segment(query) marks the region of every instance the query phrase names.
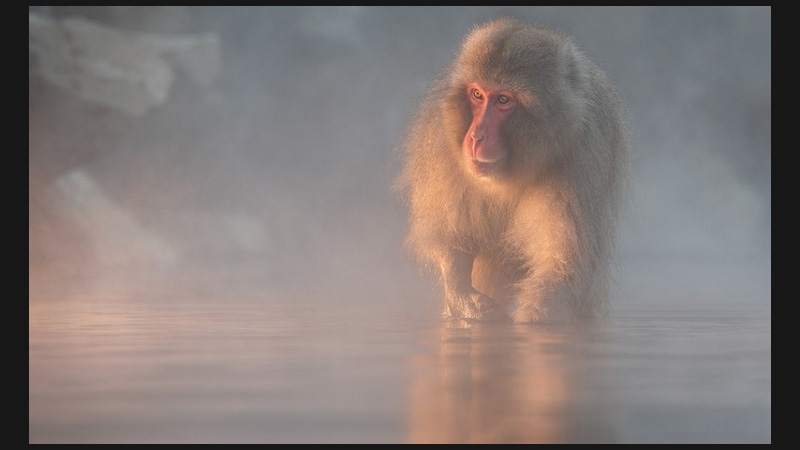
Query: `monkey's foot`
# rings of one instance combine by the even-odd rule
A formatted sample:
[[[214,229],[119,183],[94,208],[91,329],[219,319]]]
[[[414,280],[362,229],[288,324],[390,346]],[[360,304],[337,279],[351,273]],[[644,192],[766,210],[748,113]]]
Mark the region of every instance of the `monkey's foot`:
[[[482,294],[472,298],[475,305],[476,315],[476,319],[480,321],[495,322],[511,322],[512,319],[506,312],[502,305],[490,297]]]
[[[511,318],[506,312],[502,305],[490,297],[482,294],[475,294],[470,297],[469,301],[462,303],[460,308],[449,305],[445,308],[445,316],[452,318],[463,319],[468,321],[489,322],[512,322]]]

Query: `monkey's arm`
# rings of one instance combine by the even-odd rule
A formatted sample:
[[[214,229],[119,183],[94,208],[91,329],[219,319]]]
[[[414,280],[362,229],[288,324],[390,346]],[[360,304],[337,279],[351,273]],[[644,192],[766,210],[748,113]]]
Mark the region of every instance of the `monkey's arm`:
[[[451,317],[492,321],[508,321],[510,318],[499,303],[490,297],[480,292],[473,287],[471,277],[474,255],[457,251],[452,251],[440,259],[440,268],[445,294],[445,306],[444,315]]]

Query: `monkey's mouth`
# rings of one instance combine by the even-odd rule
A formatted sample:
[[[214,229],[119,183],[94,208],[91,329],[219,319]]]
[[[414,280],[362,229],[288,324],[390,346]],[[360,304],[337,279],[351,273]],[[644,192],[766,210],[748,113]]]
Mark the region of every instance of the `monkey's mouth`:
[[[493,161],[482,161],[475,159],[469,159],[469,167],[474,174],[479,177],[488,177],[493,175],[497,173],[500,169],[504,158],[500,158]]]

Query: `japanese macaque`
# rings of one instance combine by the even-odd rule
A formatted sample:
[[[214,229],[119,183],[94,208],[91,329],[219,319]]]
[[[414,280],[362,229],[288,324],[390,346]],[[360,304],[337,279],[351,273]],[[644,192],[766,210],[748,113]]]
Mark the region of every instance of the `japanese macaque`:
[[[608,292],[615,226],[628,163],[628,138],[617,95],[603,72],[564,35],[505,17],[479,27],[467,36],[453,64],[431,84],[405,139],[406,162],[398,184],[405,192],[410,212],[410,224],[406,242],[421,260],[438,267],[444,291],[444,315],[455,318],[523,322],[561,322],[606,315],[609,310]]]

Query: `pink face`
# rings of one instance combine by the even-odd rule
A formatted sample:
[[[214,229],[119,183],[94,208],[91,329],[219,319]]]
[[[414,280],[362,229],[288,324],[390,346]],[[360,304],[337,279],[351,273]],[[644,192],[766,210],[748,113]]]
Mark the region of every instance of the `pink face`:
[[[508,153],[507,145],[503,132],[504,124],[515,108],[517,103],[515,97],[510,91],[502,89],[485,88],[476,83],[472,83],[467,86],[466,93],[472,114],[472,121],[465,135],[462,148],[469,168],[475,175],[480,177],[492,175],[501,169]]]

